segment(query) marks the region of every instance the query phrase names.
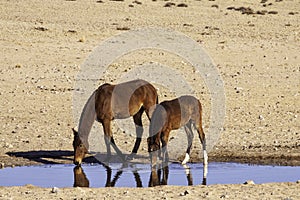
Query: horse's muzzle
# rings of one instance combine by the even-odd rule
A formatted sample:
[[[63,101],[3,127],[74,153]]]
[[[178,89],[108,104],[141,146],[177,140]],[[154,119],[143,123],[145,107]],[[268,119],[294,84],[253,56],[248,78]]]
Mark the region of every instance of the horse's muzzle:
[[[81,164],[81,160],[74,160],[73,163],[78,166],[82,165]]]

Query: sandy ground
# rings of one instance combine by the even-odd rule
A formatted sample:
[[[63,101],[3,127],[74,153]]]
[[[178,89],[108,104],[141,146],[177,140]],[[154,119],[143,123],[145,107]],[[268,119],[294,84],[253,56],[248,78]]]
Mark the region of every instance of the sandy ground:
[[[118,33],[142,27],[164,27],[181,32],[201,44],[213,59],[224,81],[226,100],[226,115],[224,129],[214,149],[209,152],[210,161],[230,161],[266,164],[300,165],[300,123],[299,119],[300,105],[300,59],[299,55],[300,5],[298,1],[279,1],[269,0],[260,2],[208,0],[196,1],[108,1],[84,0],[66,1],[4,1],[0,2],[0,44],[1,48],[0,65],[0,119],[0,162],[2,166],[56,163],[72,163],[72,133],[71,128],[78,123],[74,121],[72,108],[75,79],[81,65],[94,48],[102,41]],[[299,183],[274,183],[258,185],[220,185],[189,187],[162,187],[147,189],[119,188],[101,189],[61,188],[58,193],[50,194],[51,190],[29,186],[22,187],[0,188],[0,198],[6,199],[11,197],[16,199],[49,198],[76,199],[115,198],[177,198],[186,190],[191,191],[184,198],[206,197],[212,199],[220,198],[239,199],[300,199]],[[191,86],[198,88],[196,95],[202,102],[204,110],[204,130],[208,131],[210,112],[210,98],[209,91],[204,82],[191,69],[180,57],[156,50],[147,50],[126,55],[112,63],[107,73],[94,82],[96,86],[107,82],[117,83],[124,72],[131,71],[135,66],[150,62],[157,62],[180,71]],[[116,130],[116,142],[126,153],[130,153],[134,140],[133,136],[128,139],[121,130]],[[160,101],[175,97],[173,92],[159,85],[155,85],[158,89]],[[195,142],[192,155],[192,161],[199,161],[199,142]],[[147,156],[145,139],[139,153]]]
[[[200,186],[183,187],[175,186],[161,186],[153,188],[138,188],[140,189],[132,188],[99,188],[95,189],[87,188],[64,188],[56,190],[52,190],[51,188],[40,188],[30,185],[22,187],[17,187],[1,188],[1,199],[37,199],[104,199],[170,199],[282,199],[299,199],[299,184],[293,183],[268,183],[270,184],[250,185],[222,185]]]

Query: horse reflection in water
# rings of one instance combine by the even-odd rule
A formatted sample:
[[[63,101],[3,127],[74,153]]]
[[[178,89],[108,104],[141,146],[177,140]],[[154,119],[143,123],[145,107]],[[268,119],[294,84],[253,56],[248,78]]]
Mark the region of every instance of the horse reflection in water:
[[[148,187],[152,187],[162,185],[167,185],[168,183],[169,168],[168,166],[164,166],[164,167],[157,169],[152,168],[151,171],[148,184]],[[81,166],[77,166],[73,168],[74,176],[74,182],[73,186],[76,187],[89,187],[90,184],[88,179]],[[103,167],[105,167],[107,175],[106,178],[105,187],[115,187],[116,183],[122,175],[123,171],[121,167],[116,173],[112,180],[112,169],[108,166],[103,164]],[[140,176],[137,170],[132,170],[132,172],[136,183],[136,187],[143,187],[142,181]],[[187,178],[188,185],[193,185],[193,182],[192,175],[189,168],[187,166],[186,170]]]
[[[74,182],[73,186],[76,187],[89,187],[89,181],[86,176],[82,168],[83,167],[77,166],[73,168],[74,176]]]
[[[160,185],[168,185],[169,167],[170,166],[164,166],[158,169],[156,169],[153,167],[151,168],[151,172],[149,180],[149,182],[148,186],[151,187],[157,186]],[[183,166],[185,169],[186,176],[187,180],[188,186],[192,186],[193,185],[193,181],[192,174],[189,167],[187,165],[183,165]]]
[[[157,170],[153,168],[151,170],[150,179],[149,177],[149,182],[148,186],[151,187],[161,185],[167,185],[168,180],[169,170],[168,166],[166,166],[161,169],[161,168]],[[163,171],[162,178],[161,176],[161,172]]]
[[[73,168],[74,176],[74,182],[73,186],[76,187],[89,187],[89,181],[81,166],[77,166]],[[102,166],[106,168],[107,176],[106,180],[105,187],[114,187],[116,183],[123,173],[123,172],[122,168],[118,170],[112,180],[112,170],[109,166],[102,164],[104,165]],[[135,178],[136,183],[136,187],[143,187],[142,184],[142,182],[140,176],[137,171],[138,170],[134,170],[132,171]]]

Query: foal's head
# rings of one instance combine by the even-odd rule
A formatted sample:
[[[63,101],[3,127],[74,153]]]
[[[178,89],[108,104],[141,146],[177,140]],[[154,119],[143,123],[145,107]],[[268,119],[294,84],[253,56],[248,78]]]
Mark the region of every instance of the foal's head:
[[[157,157],[160,156],[160,150],[161,138],[160,138],[165,125],[167,124],[167,112],[165,108],[162,105],[158,104],[154,107],[150,123],[149,134],[150,135],[147,139],[149,156],[150,156],[151,165],[154,166],[156,165],[157,161]]]
[[[73,159],[74,164],[79,165],[81,164],[83,159],[85,156],[85,155],[88,151],[84,144],[82,142],[79,136],[78,131],[73,128],[72,131],[73,129],[74,137],[73,143],[74,153],[74,161]]]
[[[153,166],[155,166],[157,162],[157,158],[159,154],[160,150],[160,142],[159,137],[160,137],[157,133],[156,135],[148,137],[147,139],[148,149],[149,154],[152,167]]]

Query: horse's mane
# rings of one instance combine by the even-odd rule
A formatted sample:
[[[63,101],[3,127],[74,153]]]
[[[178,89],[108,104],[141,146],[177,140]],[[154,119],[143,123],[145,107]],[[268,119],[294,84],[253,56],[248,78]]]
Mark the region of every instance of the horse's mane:
[[[96,89],[89,98],[84,107],[80,118],[78,130],[79,137],[87,149],[89,148],[88,138],[92,127],[94,122],[96,118],[95,105],[95,95],[97,91]]]

